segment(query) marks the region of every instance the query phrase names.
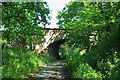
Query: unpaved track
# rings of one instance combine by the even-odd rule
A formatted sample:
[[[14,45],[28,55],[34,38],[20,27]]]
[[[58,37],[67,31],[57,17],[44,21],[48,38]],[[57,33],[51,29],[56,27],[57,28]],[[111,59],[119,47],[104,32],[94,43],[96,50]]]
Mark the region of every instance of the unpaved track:
[[[34,76],[36,77],[34,78],[37,78],[37,80],[57,80],[55,79],[62,80],[60,79],[64,80],[62,79],[67,80],[65,79],[69,80],[67,79],[68,77],[65,71],[64,70],[65,64],[64,60],[58,60],[58,61],[51,63],[46,66],[44,66],[42,70]]]

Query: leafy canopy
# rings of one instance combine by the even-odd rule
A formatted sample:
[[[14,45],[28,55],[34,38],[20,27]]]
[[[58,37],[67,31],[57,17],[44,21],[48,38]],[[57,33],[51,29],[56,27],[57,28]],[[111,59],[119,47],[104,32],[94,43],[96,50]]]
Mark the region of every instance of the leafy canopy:
[[[120,20],[119,18],[120,16],[120,10],[119,8],[120,2],[108,2],[104,3],[96,2],[71,2],[67,4],[66,7],[63,8],[63,10],[58,12],[58,14],[57,18],[59,19],[58,23],[60,27],[65,28],[69,28],[73,30],[69,31],[70,35],[69,41],[71,45],[75,44],[75,46],[80,46],[84,48],[85,49],[89,49],[91,46],[91,44],[94,44],[98,42],[100,38],[101,37],[107,32],[114,26],[116,27]],[[91,37],[93,37],[92,40],[91,39],[90,41]]]
[[[43,35],[41,31],[41,27],[39,26],[38,25],[38,24],[42,26],[46,26],[44,25],[48,24],[48,20],[50,19],[50,14],[49,16],[50,11],[48,6],[46,2],[25,2],[27,3],[21,2],[3,2],[2,5],[2,13],[3,25],[5,29],[3,35],[4,39],[5,39],[9,42],[15,43],[17,41],[21,41],[26,44],[31,45],[29,44],[33,43],[33,35],[35,35],[35,37],[39,38]]]

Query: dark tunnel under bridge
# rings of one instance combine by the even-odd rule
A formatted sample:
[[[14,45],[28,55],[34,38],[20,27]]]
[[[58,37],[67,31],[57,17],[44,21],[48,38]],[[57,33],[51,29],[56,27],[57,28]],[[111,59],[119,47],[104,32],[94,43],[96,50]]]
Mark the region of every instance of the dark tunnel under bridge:
[[[67,39],[60,39],[62,40],[58,40],[50,44],[49,43],[48,49],[48,53],[49,55],[54,57],[58,60],[61,59],[60,54],[59,56],[59,51],[60,45],[64,43],[66,40]]]

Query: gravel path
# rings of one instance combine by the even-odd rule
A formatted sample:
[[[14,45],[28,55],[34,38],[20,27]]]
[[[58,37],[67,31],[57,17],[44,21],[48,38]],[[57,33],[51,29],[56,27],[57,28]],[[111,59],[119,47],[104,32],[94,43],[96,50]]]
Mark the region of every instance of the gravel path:
[[[68,78],[67,75],[64,70],[65,64],[66,63],[62,60],[58,60],[58,61],[51,63],[46,66],[44,66],[42,70],[34,76],[38,79],[36,80],[54,80],[59,79],[57,80],[61,79],[59,80],[63,79],[62,80]],[[69,79],[67,79],[67,80],[68,80]]]

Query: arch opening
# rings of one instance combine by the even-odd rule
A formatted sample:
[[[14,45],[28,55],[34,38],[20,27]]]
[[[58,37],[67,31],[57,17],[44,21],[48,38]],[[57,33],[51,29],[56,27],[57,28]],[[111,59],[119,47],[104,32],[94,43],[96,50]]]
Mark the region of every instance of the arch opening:
[[[67,39],[63,39],[56,41],[52,43],[48,46],[48,53],[49,55],[54,57],[58,60],[61,59],[61,55],[60,57],[59,52],[60,45],[64,43],[66,40]]]

